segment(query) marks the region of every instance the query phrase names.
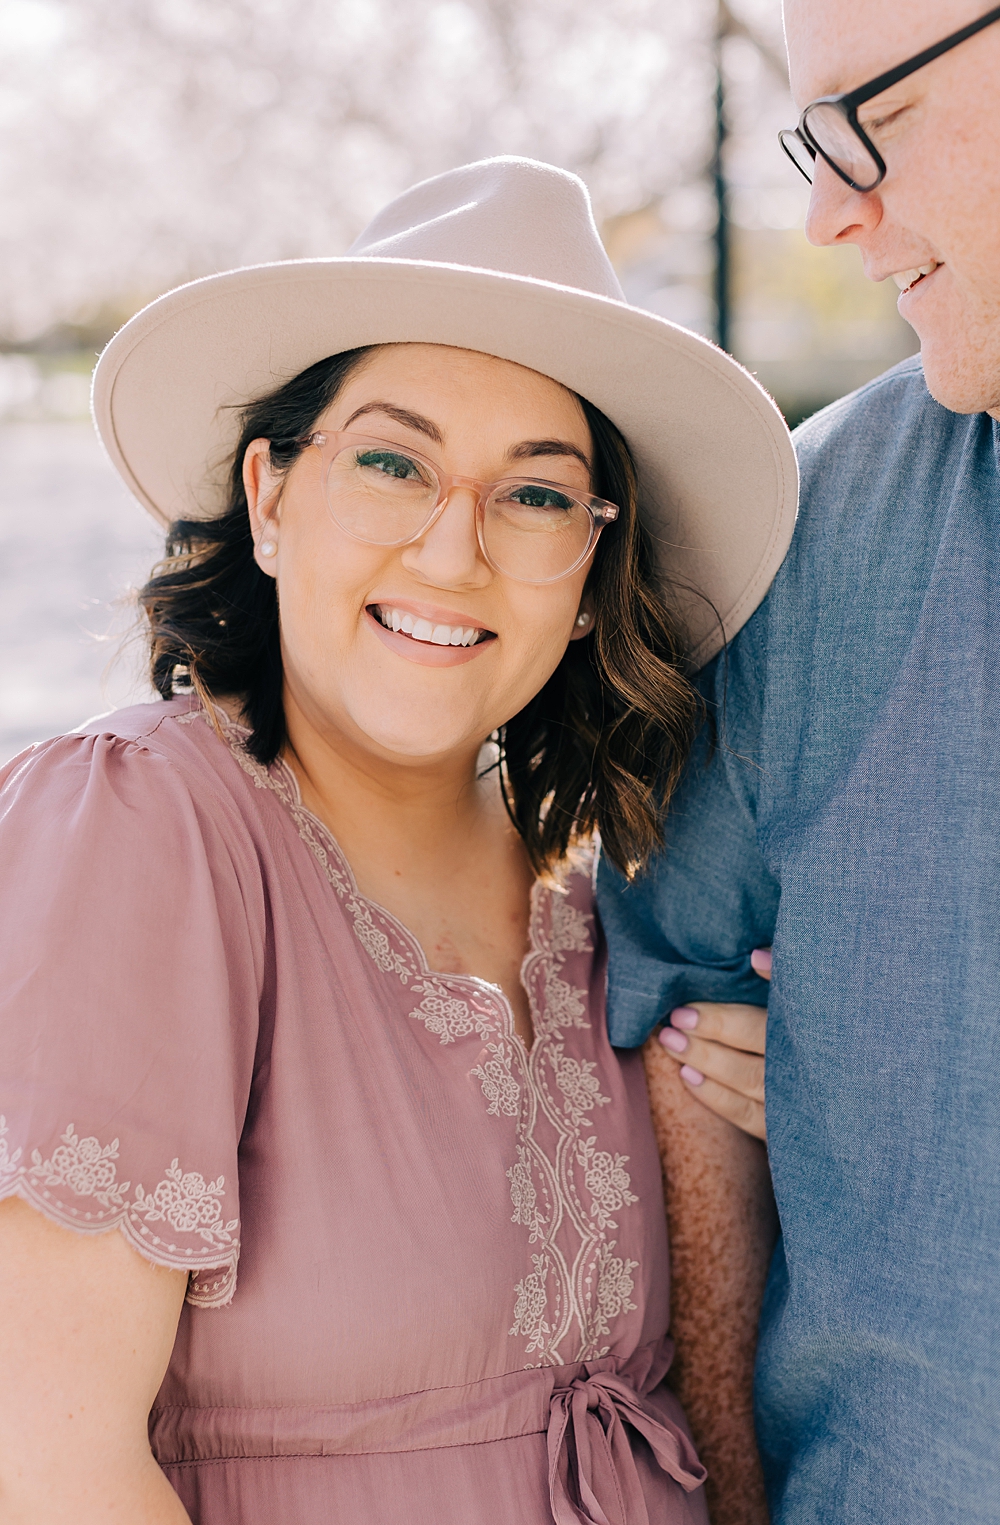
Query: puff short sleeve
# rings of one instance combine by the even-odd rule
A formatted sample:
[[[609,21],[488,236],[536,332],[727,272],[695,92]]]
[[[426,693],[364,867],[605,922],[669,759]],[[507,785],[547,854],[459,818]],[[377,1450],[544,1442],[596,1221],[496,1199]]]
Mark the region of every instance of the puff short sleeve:
[[[0,1195],[18,1194],[60,1224],[91,1234],[118,1228],[146,1258],[190,1273],[188,1301],[218,1306],[232,1299],[239,1248],[238,1148],[253,1077],[264,947],[261,877],[231,801],[146,745],[106,734],[61,737],[15,760],[0,777]]]

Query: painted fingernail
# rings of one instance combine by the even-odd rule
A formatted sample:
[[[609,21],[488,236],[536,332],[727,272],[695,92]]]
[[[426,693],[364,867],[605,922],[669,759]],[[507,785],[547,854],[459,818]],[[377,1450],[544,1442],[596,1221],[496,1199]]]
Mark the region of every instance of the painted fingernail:
[[[690,1065],[684,1064],[680,1069],[681,1078],[693,1086],[700,1086],[704,1080],[704,1075]]]
[[[672,1010],[670,1020],[673,1027],[687,1031],[693,1030],[697,1025],[700,1014],[693,1008],[685,1006]]]
[[[683,1054],[689,1046],[689,1039],[682,1033],[676,1031],[672,1028],[668,1027],[661,1030],[660,1041],[663,1046],[675,1054]]]
[[[772,951],[768,949],[754,949],[749,960],[754,971],[762,975],[772,973]]]

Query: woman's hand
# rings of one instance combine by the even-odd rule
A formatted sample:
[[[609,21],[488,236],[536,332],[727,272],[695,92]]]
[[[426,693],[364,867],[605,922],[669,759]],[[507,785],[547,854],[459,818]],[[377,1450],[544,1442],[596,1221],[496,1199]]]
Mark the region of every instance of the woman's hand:
[[[764,1104],[764,1068],[766,1009],[748,1005],[697,1002],[675,1009],[670,1015],[670,1025],[661,1030],[658,1040],[680,1067],[680,1076],[691,1094],[710,1110],[757,1139],[766,1139]],[[755,973],[768,980],[771,976],[771,950],[758,948],[750,957]]]

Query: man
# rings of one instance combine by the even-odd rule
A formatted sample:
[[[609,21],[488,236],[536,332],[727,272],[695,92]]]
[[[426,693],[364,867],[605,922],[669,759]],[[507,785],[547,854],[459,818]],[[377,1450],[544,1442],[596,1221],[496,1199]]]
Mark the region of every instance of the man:
[[[796,104],[853,91],[847,101],[806,111],[787,147],[814,182],[806,232],[814,244],[857,243],[869,278],[897,280],[900,310],[920,336],[922,353],[820,414],[797,431],[804,494],[795,542],[766,602],[700,680],[718,721],[718,744],[703,743],[666,822],[666,848],[653,872],[629,887],[604,867],[599,891],[609,942],[612,1041],[636,1045],[671,1009],[693,1001],[668,1042],[686,1068],[676,1088],[753,1127],[753,1077],[746,1003],[764,1004],[750,953],[773,942],[767,1069],[768,1146],[782,1230],[765,1294],[757,1362],[757,1424],[773,1520],[780,1525],[1000,1521],[1000,427],[1000,18],[952,39],[988,12],[982,0],[787,0],[785,28]],[[920,54],[949,38],[953,43],[922,64]],[[875,95],[860,88],[890,73]]]

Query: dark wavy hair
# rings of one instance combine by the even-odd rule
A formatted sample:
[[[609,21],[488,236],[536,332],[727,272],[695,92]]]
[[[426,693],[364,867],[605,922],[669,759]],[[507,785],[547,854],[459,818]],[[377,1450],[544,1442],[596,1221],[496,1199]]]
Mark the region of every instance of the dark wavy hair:
[[[593,492],[620,506],[619,521],[600,537],[587,585],[594,607],[594,626],[588,637],[573,642],[541,691],[499,730],[500,764],[507,808],[537,873],[546,871],[565,855],[573,841],[599,830],[606,856],[631,878],[662,842],[661,817],[680,775],[702,713],[700,701],[686,678],[680,633],[664,602],[648,539],[639,521],[635,467],[623,436],[599,410],[580,398],[594,444]],[[242,411],[240,435],[229,471],[226,508],[214,519],[177,519],[168,530],[165,557],[138,595],[148,622],[151,681],[165,700],[185,691],[238,698],[251,731],[247,749],[262,765],[272,764],[286,743],[279,613],[275,581],[260,570],[254,558],[242,469],[245,450],[254,438],[269,439],[271,464],[278,472],[289,469],[305,446],[301,443],[371,349],[355,349],[320,361]]]

